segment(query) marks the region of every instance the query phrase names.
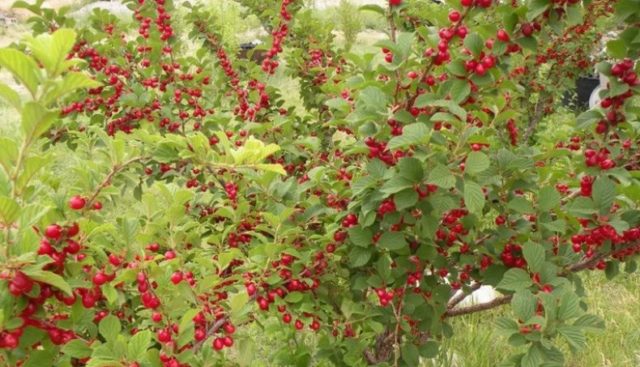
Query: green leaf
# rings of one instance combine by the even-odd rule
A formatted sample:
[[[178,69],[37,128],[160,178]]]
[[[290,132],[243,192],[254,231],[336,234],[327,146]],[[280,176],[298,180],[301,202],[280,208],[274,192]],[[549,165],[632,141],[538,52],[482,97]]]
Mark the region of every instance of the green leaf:
[[[388,250],[393,251],[399,250],[407,247],[407,243],[405,239],[403,234],[399,232],[385,232],[379,239],[378,243],[377,243],[379,247],[384,248]]]
[[[537,304],[537,300],[535,296],[528,290],[522,290],[515,293],[511,301],[511,305],[517,317],[525,322],[535,315]]]
[[[4,137],[0,137],[0,165],[4,170],[8,177],[12,172],[19,153],[18,148],[15,141],[9,138]]]
[[[545,261],[545,250],[543,246],[539,244],[531,242],[526,242],[523,247],[522,253],[524,257],[527,262],[528,267],[534,272],[541,272],[543,269]]]
[[[593,185],[592,197],[595,204],[601,213],[609,212],[616,196],[616,184],[606,176],[599,176],[595,181]]]
[[[381,192],[388,195],[396,193],[408,188],[413,188],[413,183],[409,180],[404,177],[399,175],[395,175],[383,185],[380,189]]]
[[[603,320],[599,317],[595,315],[589,314],[584,314],[577,319],[572,325],[585,330],[601,330],[605,328],[605,324]]]
[[[65,65],[65,61],[75,42],[76,38],[75,30],[62,28],[55,31],[52,35],[47,33],[41,34],[34,38],[31,38],[26,41],[35,57],[39,60],[51,76],[57,76],[62,72]]]
[[[99,326],[99,332],[108,342],[115,341],[117,337],[121,331],[121,325],[119,320],[116,316],[112,315],[108,315],[100,321]]]
[[[381,15],[385,15],[385,9],[378,5],[372,4],[368,4],[360,7],[359,6],[359,10],[364,11],[372,11],[377,13]]]
[[[262,164],[256,164],[256,169],[262,171],[273,172],[282,175],[287,175],[287,173],[281,164],[266,164],[260,163]]]
[[[78,359],[82,359],[91,356],[92,350],[85,342],[78,339],[73,339],[64,345],[61,350],[64,354],[70,357]]]
[[[589,128],[604,117],[604,116],[600,110],[589,110],[584,112],[577,117],[576,126],[576,130],[584,130]]]
[[[363,266],[368,263],[371,258],[372,252],[369,248],[353,247],[349,254],[350,265],[353,267],[359,267]]]
[[[354,245],[362,247],[369,247],[372,243],[372,237],[373,235],[371,230],[367,228],[363,228],[360,226],[349,228],[348,232],[349,236],[348,237],[349,239]]]
[[[428,178],[428,182],[435,185],[445,189],[449,189],[454,187],[456,181],[455,177],[449,169],[443,165],[438,164],[433,168],[429,174]]]
[[[484,42],[480,35],[476,33],[471,33],[465,37],[464,42],[464,46],[472,52],[476,57],[479,56],[482,51],[484,47]]]
[[[472,174],[476,174],[484,171],[488,169],[490,165],[490,161],[486,154],[479,152],[476,151],[469,153],[465,162],[465,173]]]
[[[51,103],[60,98],[79,89],[95,88],[101,85],[100,83],[92,79],[88,75],[78,72],[70,72],[65,74],[63,78],[56,86],[56,88],[49,92],[43,100],[45,104]]]
[[[574,351],[578,351],[582,349],[586,346],[586,338],[580,328],[574,326],[570,326],[566,325],[558,327],[558,332],[564,337]]]
[[[465,205],[470,212],[474,214],[480,214],[485,204],[485,196],[480,185],[472,181],[467,180],[464,184],[464,201]]]
[[[25,274],[34,280],[48,284],[53,286],[61,290],[65,293],[70,296],[72,295],[72,290],[68,283],[58,274],[40,269],[35,265],[29,266],[22,269]]]
[[[521,363],[521,367],[539,367],[544,360],[544,356],[540,350],[537,345],[533,344],[529,349],[522,359]]]
[[[394,200],[397,210],[403,210],[411,207],[415,205],[418,201],[418,194],[415,189],[409,188],[411,189],[406,189],[394,195]]]
[[[558,309],[557,316],[559,320],[564,321],[574,318],[579,317],[583,312],[580,307],[580,299],[575,293],[567,292],[562,295]]]
[[[621,39],[616,39],[608,42],[606,46],[607,50],[607,54],[614,59],[621,59],[625,58],[627,53],[627,49],[626,42]]]
[[[131,361],[139,361],[143,359],[152,340],[152,336],[150,330],[144,330],[142,331],[138,331],[130,340],[127,347],[127,359]]]
[[[388,149],[392,150],[396,150],[400,148],[404,148],[413,145],[424,144],[428,143],[431,135],[430,130],[424,123],[413,123],[403,127],[403,131],[402,135],[396,136],[389,140]]]
[[[299,292],[291,292],[285,297],[285,301],[288,303],[298,303],[302,301],[304,297],[303,293]]]
[[[12,106],[18,111],[21,111],[22,105],[22,101],[20,95],[14,90],[4,83],[0,83],[0,97],[6,100]]]
[[[515,211],[522,214],[530,213],[534,210],[532,205],[526,198],[522,197],[515,197],[508,203],[507,208]]]
[[[35,96],[41,80],[38,66],[32,58],[17,50],[8,48],[0,49],[0,66],[6,69],[28,89],[32,96]]]
[[[4,196],[0,196],[0,220],[4,225],[6,227],[12,225],[16,221],[20,214],[20,207],[16,201],[8,197]]]
[[[551,0],[533,0],[528,3],[528,11],[526,17],[528,21],[532,21],[547,10],[547,9],[551,4]]]
[[[403,361],[409,366],[417,366],[419,363],[419,351],[416,345],[410,342],[406,342],[402,347],[402,351],[401,353]]]
[[[381,114],[387,110],[388,98],[387,94],[383,92],[380,88],[372,86],[366,88],[361,91],[358,97],[360,107],[365,111],[372,114]]]
[[[23,106],[22,115],[21,126],[25,136],[32,140],[37,138],[49,129],[56,119],[58,115],[57,113],[49,111],[44,108],[39,104],[34,102],[28,102]]]
[[[468,97],[471,92],[471,88],[469,82],[465,79],[455,79],[453,80],[450,92],[451,98],[454,102],[458,104],[462,102]]]
[[[497,330],[500,334],[508,336],[509,335],[519,330],[519,326],[518,325],[514,320],[504,317],[498,317],[500,318],[496,319],[495,324]]]
[[[551,187],[544,187],[539,191],[538,196],[538,208],[540,212],[545,212],[555,208],[559,206],[561,201],[561,197],[555,188]]]
[[[423,180],[424,176],[424,171],[422,167],[422,162],[415,158],[402,158],[397,164],[396,166],[400,175],[414,183],[419,183]]]
[[[239,316],[244,307],[249,301],[249,296],[246,291],[242,290],[237,293],[230,296],[229,299],[229,306],[231,310],[232,316],[235,317]]]
[[[496,286],[499,288],[512,291],[516,291],[525,289],[529,287],[533,284],[529,274],[525,271],[519,268],[512,268],[507,271],[504,275],[502,281]]]

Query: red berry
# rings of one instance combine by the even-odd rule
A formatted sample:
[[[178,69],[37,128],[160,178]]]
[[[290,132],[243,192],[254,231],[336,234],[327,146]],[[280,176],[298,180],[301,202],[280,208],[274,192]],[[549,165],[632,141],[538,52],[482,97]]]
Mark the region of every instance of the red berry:
[[[84,208],[86,204],[86,200],[80,196],[76,195],[77,196],[74,196],[70,199],[69,204],[70,208],[74,210],[80,210]]]
[[[61,238],[62,232],[62,228],[58,225],[53,224],[47,227],[45,231],[45,236],[51,239],[52,239],[56,240]]]

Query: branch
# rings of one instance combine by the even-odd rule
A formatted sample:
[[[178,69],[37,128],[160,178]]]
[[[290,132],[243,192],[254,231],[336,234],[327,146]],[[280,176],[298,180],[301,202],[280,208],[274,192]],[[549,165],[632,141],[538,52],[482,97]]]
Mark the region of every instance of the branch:
[[[499,297],[489,302],[481,303],[465,307],[457,308],[450,308],[444,313],[443,318],[464,315],[491,309],[508,303],[511,301],[513,295],[508,295]],[[621,247],[583,260],[566,268],[566,269],[562,271],[557,275],[564,276],[594,267],[600,261],[616,253],[630,248],[637,247],[639,243],[635,242]],[[453,300],[458,300],[455,296],[449,303],[450,305]]]
[[[125,162],[121,164],[114,165],[109,173],[102,182],[97,188],[90,198],[86,202],[85,208],[91,208],[93,203],[101,192],[103,190],[110,184],[114,176],[120,172],[125,168],[131,164],[138,162],[146,158],[144,157],[136,157]]]
[[[452,309],[465,299],[466,297],[471,295],[483,285],[479,282],[476,282],[470,286],[470,291],[469,293],[461,292],[456,295],[450,299],[447,305],[447,309]]]

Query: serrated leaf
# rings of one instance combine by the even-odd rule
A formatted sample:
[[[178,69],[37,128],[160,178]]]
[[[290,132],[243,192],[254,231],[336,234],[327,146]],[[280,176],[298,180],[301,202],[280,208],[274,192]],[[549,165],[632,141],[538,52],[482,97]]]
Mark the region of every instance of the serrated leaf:
[[[606,176],[599,176],[593,184],[592,195],[593,200],[597,208],[602,212],[609,212],[610,209],[617,194],[616,191],[616,184]]]
[[[256,167],[257,170],[272,172],[282,175],[287,175],[287,173],[281,164],[257,164]]]
[[[32,58],[17,50],[8,48],[0,49],[0,67],[5,68],[28,89],[31,94],[35,96],[41,80],[39,69],[36,63]]]
[[[480,185],[472,181],[467,180],[464,184],[464,201],[465,205],[470,212],[474,214],[480,214],[485,204],[485,196]]]
[[[0,97],[6,101],[18,111],[21,111],[22,105],[22,101],[20,96],[15,90],[11,88],[7,85],[3,83],[0,83]]]
[[[559,320],[565,321],[579,316],[583,313],[580,307],[580,299],[575,293],[567,292],[562,295],[558,309],[557,316]]]
[[[108,341],[115,341],[117,337],[121,331],[121,325],[119,319],[115,316],[110,314],[101,320],[99,324],[99,333]]]
[[[368,263],[371,258],[372,253],[370,249],[366,249],[361,247],[353,247],[349,253],[348,257],[349,257],[351,267],[359,267],[363,266]]]
[[[80,359],[86,358],[92,355],[92,350],[85,342],[78,339],[73,339],[64,345],[61,350],[63,354],[73,358]]]
[[[474,152],[469,153],[465,162],[465,173],[472,174],[476,174],[482,172],[486,170],[490,167],[490,161],[486,154],[479,152],[474,151]]]
[[[357,227],[350,228],[348,231],[349,236],[348,237],[349,239],[354,245],[362,247],[369,247],[372,243],[372,237],[373,235],[371,230],[367,228],[363,228],[359,226],[355,226]]]
[[[449,92],[451,96],[451,98],[454,102],[459,104],[465,100],[469,96],[471,92],[471,88],[469,82],[465,79],[455,79],[452,84],[451,88]]]
[[[413,145],[424,144],[428,143],[430,136],[430,129],[423,123],[413,123],[403,127],[403,131],[402,135],[396,136],[389,140],[387,147],[391,150],[396,150],[400,148],[404,148]]]
[[[584,112],[577,117],[576,125],[576,129],[580,130],[584,130],[589,128],[604,117],[601,111],[597,110],[589,110]]]
[[[411,189],[406,189],[394,195],[394,201],[397,210],[403,210],[411,207],[415,205],[418,201],[418,194],[415,189],[409,188]]]
[[[424,177],[424,171],[422,167],[422,162],[415,158],[401,158],[396,165],[397,168],[400,175],[409,180],[415,183],[418,183],[422,181]]]
[[[4,196],[0,196],[0,220],[4,225],[4,227],[8,227],[16,221],[20,214],[20,207],[16,201],[8,197]]]
[[[415,344],[411,343],[404,343],[401,350],[402,360],[409,366],[417,366],[419,363],[419,357],[420,359],[419,351]]]
[[[234,294],[229,297],[229,304],[233,317],[237,317],[241,312],[246,304],[247,304],[249,300],[249,296],[246,291],[242,290],[235,294]]]
[[[285,297],[285,301],[288,303],[299,303],[304,297],[304,295],[300,292],[291,292]]]
[[[534,210],[532,205],[526,198],[522,197],[515,197],[507,204],[507,208],[515,211],[522,214],[530,213]]]
[[[537,304],[537,300],[535,296],[528,290],[523,290],[515,293],[511,301],[511,305],[517,317],[525,322],[535,315]]]
[[[513,268],[504,273],[503,278],[497,286],[499,288],[512,291],[516,291],[525,289],[531,286],[533,283],[530,277],[529,273],[519,268]]]
[[[27,102],[23,107],[22,111],[21,126],[23,132],[28,139],[36,139],[50,128],[57,118],[59,114],[49,111],[36,102]]]
[[[524,244],[522,251],[528,267],[534,272],[538,272],[542,271],[545,261],[545,250],[543,246],[539,244],[531,242],[528,242]]]
[[[150,330],[143,330],[137,332],[130,340],[127,347],[127,359],[131,361],[139,361],[143,359],[152,340],[152,336]]]
[[[30,49],[34,55],[43,65],[50,75],[57,76],[63,71],[64,63],[76,40],[76,34],[74,30],[62,28],[57,30],[52,34],[45,33],[41,34],[34,38],[32,37],[27,40]]]
[[[563,336],[573,350],[576,351],[583,349],[586,345],[586,338],[580,328],[573,326],[569,326],[565,325],[558,328],[558,332]]]
[[[605,324],[603,320],[599,317],[595,315],[589,314],[584,314],[577,319],[573,324],[574,326],[579,327],[583,329],[590,330],[601,330],[605,328]]]
[[[59,275],[50,271],[46,271],[39,269],[35,266],[29,266],[22,269],[23,272],[32,279],[41,282],[51,285],[61,290],[65,293],[70,296],[72,295],[72,290],[68,283]]]
[[[456,181],[455,177],[451,171],[446,167],[442,165],[436,165],[429,174],[428,178],[428,182],[435,185],[445,189],[449,189],[454,187]]]
[[[388,250],[393,251],[399,250],[407,247],[407,243],[405,239],[403,234],[399,232],[385,232],[379,239],[377,245],[382,248],[384,248]]]
[[[484,47],[484,42],[480,35],[476,33],[472,33],[468,35],[467,35],[464,40],[464,46],[473,53],[475,57],[479,56],[482,51]]]
[[[538,207],[539,211],[544,212],[548,211],[555,208],[559,206],[561,201],[561,196],[555,188],[551,187],[544,187],[539,191],[538,196]]]

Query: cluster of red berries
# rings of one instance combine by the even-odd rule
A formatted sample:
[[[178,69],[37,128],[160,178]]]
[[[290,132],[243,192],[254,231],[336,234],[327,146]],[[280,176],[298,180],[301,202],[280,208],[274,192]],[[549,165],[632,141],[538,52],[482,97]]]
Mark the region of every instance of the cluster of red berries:
[[[468,210],[464,209],[454,209],[442,215],[441,227],[436,230],[436,239],[439,241],[444,241],[450,248],[461,235],[466,235],[468,232],[461,223],[461,220],[468,214]]]
[[[518,244],[507,243],[505,246],[500,256],[502,261],[504,265],[511,268],[513,267],[522,268],[526,267],[527,263],[523,256],[522,251],[522,247]]]
[[[610,153],[608,149],[602,148],[598,151],[591,149],[586,149],[584,153],[585,160],[585,164],[589,167],[599,166],[603,170],[607,170],[612,168],[616,166],[616,164],[609,156]]]

